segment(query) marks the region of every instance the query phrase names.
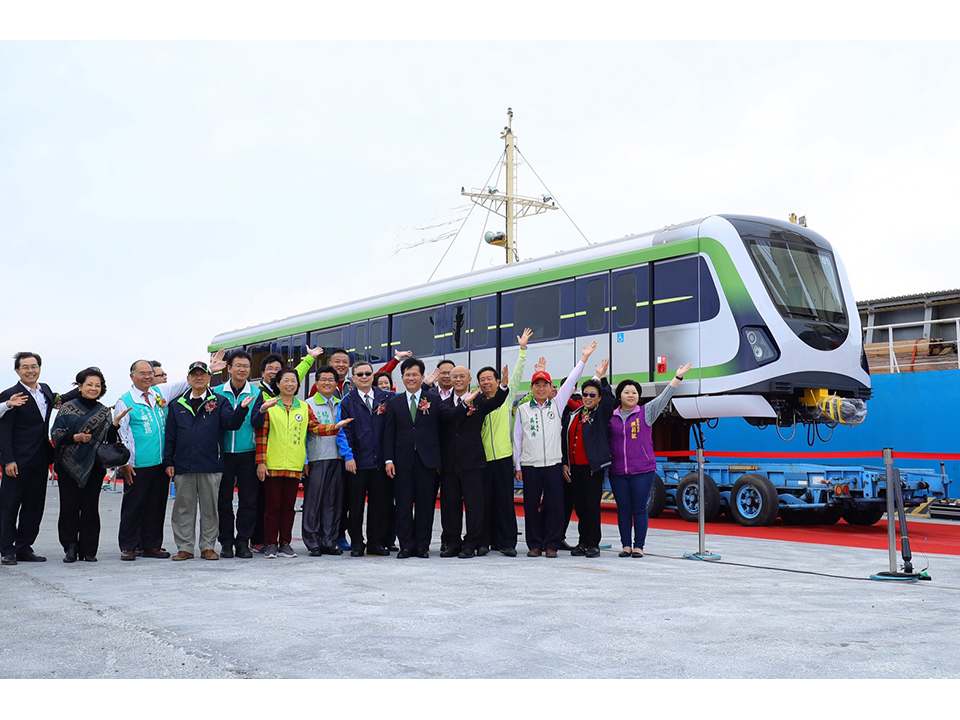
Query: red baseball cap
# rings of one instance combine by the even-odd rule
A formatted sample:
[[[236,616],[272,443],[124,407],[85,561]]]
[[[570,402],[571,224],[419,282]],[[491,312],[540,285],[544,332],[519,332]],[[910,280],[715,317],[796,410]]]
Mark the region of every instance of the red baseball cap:
[[[552,380],[549,374],[545,371],[536,371],[532,377],[531,384],[533,384],[540,380],[542,380],[552,385]]]

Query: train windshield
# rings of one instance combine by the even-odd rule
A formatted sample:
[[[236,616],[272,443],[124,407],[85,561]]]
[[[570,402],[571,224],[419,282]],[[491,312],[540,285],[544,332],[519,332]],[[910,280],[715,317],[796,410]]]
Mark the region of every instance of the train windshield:
[[[815,247],[805,247],[794,243],[771,239],[749,238],[747,244],[765,285],[780,312],[787,318],[819,321],[846,329],[847,322],[839,277],[831,252]]]

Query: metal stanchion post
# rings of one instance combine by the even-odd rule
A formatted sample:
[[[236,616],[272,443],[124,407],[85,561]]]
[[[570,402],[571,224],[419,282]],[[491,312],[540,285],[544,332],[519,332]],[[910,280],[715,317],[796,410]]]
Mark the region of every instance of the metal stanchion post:
[[[717,560],[722,559],[720,555],[707,552],[705,548],[705,514],[704,491],[704,451],[702,447],[697,447],[697,454],[698,478],[698,531],[699,549],[697,553],[685,553],[683,557],[686,559],[709,560]]]
[[[925,573],[913,573],[910,561],[909,543],[907,539],[906,521],[903,505],[899,473],[893,468],[892,448],[883,448],[883,455],[886,478],[886,507],[888,532],[889,571],[876,573],[869,578],[875,580],[889,580],[915,582],[921,579],[928,580],[931,578]],[[899,572],[897,568],[896,533],[897,508],[898,504],[905,563],[905,572]]]

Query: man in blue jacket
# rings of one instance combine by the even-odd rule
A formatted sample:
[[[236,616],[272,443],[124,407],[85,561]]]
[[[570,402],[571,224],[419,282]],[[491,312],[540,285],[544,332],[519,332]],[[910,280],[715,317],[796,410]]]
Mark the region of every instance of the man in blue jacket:
[[[349,520],[350,554],[354,557],[362,557],[366,551],[373,555],[390,555],[387,547],[388,517],[392,491],[389,480],[383,470],[382,441],[386,403],[394,394],[373,386],[373,367],[367,361],[360,361],[353,368],[354,389],[347,393],[339,404],[337,420],[353,418],[354,422],[346,425],[338,436],[338,445],[344,464],[346,483],[350,506]],[[363,533],[364,503],[368,497],[366,544]]]
[[[169,406],[166,422],[164,453],[164,465],[168,476],[173,479],[176,487],[176,495],[171,517],[171,524],[178,551],[172,560],[193,559],[196,537],[197,502],[199,498],[201,515],[200,524],[200,540],[201,558],[216,561],[219,557],[214,548],[219,531],[218,508],[218,493],[223,471],[221,452],[221,430],[239,430],[247,414],[247,409],[254,399],[253,395],[244,398],[235,409],[225,397],[214,393],[209,389],[210,371],[206,363],[196,361],[189,367],[188,378],[190,389]]]

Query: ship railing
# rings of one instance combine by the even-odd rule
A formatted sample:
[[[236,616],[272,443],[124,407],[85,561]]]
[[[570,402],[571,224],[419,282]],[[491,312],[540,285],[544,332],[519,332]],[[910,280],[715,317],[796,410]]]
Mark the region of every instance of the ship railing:
[[[960,357],[957,340],[929,337],[934,332],[930,326],[953,326],[954,338],[960,338],[960,318],[945,318],[879,325],[870,325],[863,327],[867,338],[885,330],[887,336],[885,341],[864,344],[872,374],[926,371],[931,370],[960,369]],[[915,338],[903,338],[894,340],[894,331],[917,327],[919,331]]]

